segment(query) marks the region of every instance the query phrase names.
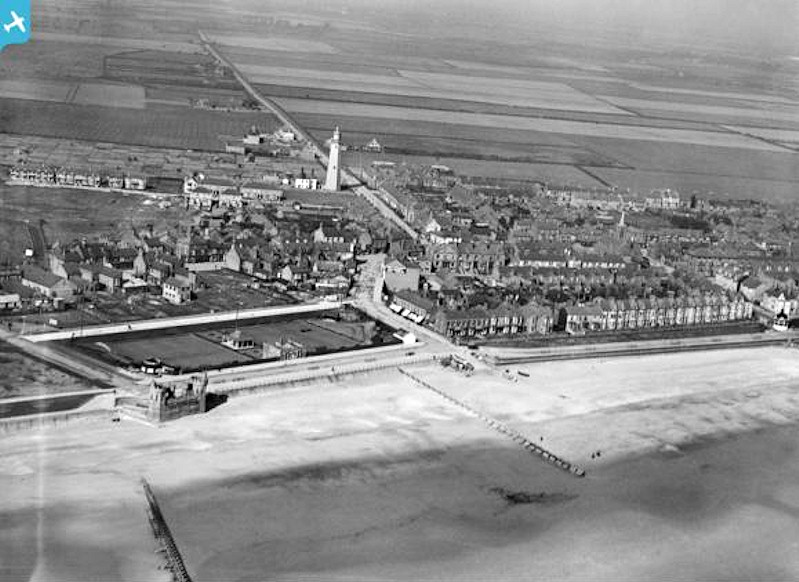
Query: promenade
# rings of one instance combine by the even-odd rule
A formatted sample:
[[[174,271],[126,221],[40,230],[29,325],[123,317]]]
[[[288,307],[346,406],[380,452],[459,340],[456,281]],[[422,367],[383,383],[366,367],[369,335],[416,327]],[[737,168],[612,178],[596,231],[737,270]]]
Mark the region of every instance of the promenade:
[[[674,339],[603,343],[535,348],[518,348],[480,347],[480,353],[486,361],[499,366],[518,363],[529,363],[558,360],[617,357],[695,351],[786,345],[799,340],[799,334],[792,332],[763,332],[761,333],[693,337]]]
[[[160,318],[99,325],[22,336],[22,339],[35,343],[101,336],[138,331],[146,331],[232,321],[241,321],[258,318],[310,313],[340,308],[344,303],[337,301],[323,301],[318,303],[286,306],[278,306],[185,316],[166,318]]]

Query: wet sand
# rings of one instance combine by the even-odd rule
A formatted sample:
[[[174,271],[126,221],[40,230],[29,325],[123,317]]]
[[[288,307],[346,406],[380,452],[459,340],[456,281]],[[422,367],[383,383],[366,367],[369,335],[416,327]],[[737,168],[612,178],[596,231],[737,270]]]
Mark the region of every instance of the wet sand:
[[[379,473],[367,467],[353,472],[332,467],[307,478],[296,476],[281,484],[279,476],[250,475],[252,481],[218,482],[196,490],[171,492],[166,502],[174,529],[190,549],[186,554],[198,580],[517,580],[521,579],[604,580],[678,579],[685,580],[785,580],[799,577],[799,558],[795,552],[799,535],[799,429],[790,426],[695,445],[691,450],[650,455],[594,469],[588,478],[578,481],[537,463],[512,448],[449,450],[429,464],[407,471]],[[531,503],[511,504],[496,493],[497,488],[533,494]]]
[[[38,434],[10,435],[0,445],[0,580],[122,580],[165,579],[146,520],[138,477],[150,479],[194,580],[497,580],[501,579],[624,580],[655,579],[712,580],[797,579],[799,569],[799,373],[794,351],[771,348],[592,362],[592,373],[566,362],[530,368],[530,384],[477,375],[470,381],[420,367],[420,372],[535,439],[538,434],[552,451],[585,465],[589,476],[580,481],[546,464],[440,398],[396,373],[236,399],[204,416],[185,419],[156,429],[133,423],[75,425]]]

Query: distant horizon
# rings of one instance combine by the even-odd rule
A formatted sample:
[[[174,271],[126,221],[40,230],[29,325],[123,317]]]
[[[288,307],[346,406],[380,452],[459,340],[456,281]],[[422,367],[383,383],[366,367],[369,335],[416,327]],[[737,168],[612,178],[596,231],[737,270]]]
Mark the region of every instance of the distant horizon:
[[[319,8],[345,12],[347,17],[355,17],[360,10],[364,15],[379,8],[381,18],[386,17],[386,24],[398,25],[396,18],[422,27],[426,23],[432,27],[445,26],[447,17],[459,25],[470,24],[485,28],[507,27],[519,31],[529,28],[531,33],[540,34],[542,29],[579,30],[582,35],[594,32],[594,36],[603,36],[610,33],[620,35],[620,39],[641,42],[643,48],[650,42],[742,49],[769,56],[799,54],[799,4],[793,0],[773,0],[769,2],[758,2],[754,0],[662,0],[656,3],[649,0],[499,0],[490,3],[472,0],[440,0],[434,3],[418,0],[308,0],[290,3],[291,8],[312,10]],[[282,11],[290,7],[278,4],[274,7]],[[448,37],[448,31],[442,28],[442,34]]]

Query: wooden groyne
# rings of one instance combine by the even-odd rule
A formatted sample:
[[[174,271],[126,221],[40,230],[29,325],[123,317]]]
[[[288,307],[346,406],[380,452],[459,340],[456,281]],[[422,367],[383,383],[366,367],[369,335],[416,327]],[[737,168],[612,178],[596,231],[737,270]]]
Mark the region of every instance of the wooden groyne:
[[[418,384],[435,393],[484,422],[490,428],[507,437],[530,453],[538,456],[556,467],[577,477],[585,477],[585,470],[557,456],[534,443],[522,434],[501,422],[479,411],[410,373],[402,368],[398,368],[400,372]]]
[[[156,498],[149,484],[143,477],[141,483],[148,505],[148,518],[156,540],[161,544],[161,548],[167,561],[167,566],[176,582],[191,582],[191,578],[189,574],[169,528],[161,512]]]

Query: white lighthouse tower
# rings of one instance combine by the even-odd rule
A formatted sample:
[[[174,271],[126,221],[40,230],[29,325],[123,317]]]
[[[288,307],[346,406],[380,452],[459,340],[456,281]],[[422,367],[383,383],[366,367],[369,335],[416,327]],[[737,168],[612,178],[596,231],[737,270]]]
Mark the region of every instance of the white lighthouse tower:
[[[339,127],[336,127],[330,146],[330,150],[325,183],[323,189],[327,191],[339,191],[339,167],[340,135]]]

